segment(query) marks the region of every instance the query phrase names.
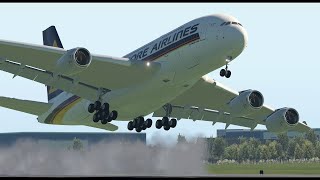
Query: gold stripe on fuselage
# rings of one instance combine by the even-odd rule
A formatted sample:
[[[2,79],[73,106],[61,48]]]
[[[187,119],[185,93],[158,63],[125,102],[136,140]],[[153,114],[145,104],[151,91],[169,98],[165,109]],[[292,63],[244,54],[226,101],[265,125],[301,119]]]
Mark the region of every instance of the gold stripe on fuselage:
[[[62,124],[62,120],[66,112],[71,109],[74,105],[81,101],[81,98],[78,98],[78,99],[72,102],[63,108],[54,116],[52,120],[52,124]]]

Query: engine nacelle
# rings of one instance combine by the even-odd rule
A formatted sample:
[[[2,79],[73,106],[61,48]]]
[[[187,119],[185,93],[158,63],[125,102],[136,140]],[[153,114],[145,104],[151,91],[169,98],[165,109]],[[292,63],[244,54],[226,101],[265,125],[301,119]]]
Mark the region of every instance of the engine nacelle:
[[[242,116],[251,114],[258,110],[263,106],[264,100],[263,96],[259,91],[250,89],[250,90],[241,91],[238,96],[233,99],[229,102],[230,112],[232,116]]]
[[[298,124],[299,120],[299,115],[297,111],[295,109],[291,108],[280,108],[282,109],[278,109],[270,115],[265,119],[266,125],[266,127],[268,130],[269,131],[277,133],[286,132],[288,129],[289,128],[294,126]]]
[[[55,71],[59,74],[62,74],[67,76],[72,75],[74,75],[86,69],[90,64],[92,60],[92,57],[90,53],[87,49],[79,47],[77,48],[71,49],[66,52],[57,62]]]

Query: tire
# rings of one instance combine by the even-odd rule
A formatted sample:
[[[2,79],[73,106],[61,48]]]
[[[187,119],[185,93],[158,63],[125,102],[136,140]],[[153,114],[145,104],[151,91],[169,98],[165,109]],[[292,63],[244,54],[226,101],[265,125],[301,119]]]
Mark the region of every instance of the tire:
[[[141,132],[141,128],[139,126],[137,129],[136,127],[136,132],[139,132],[137,133]]]
[[[89,104],[88,108],[88,112],[91,113],[93,113],[95,111],[94,104]]]
[[[231,74],[231,71],[228,70],[226,73],[225,77],[228,78],[230,78]]]
[[[111,122],[112,120],[113,119],[109,116],[106,118],[107,122]]]
[[[138,121],[138,125],[141,126],[142,126],[142,125],[144,122],[144,118],[142,116],[138,116],[140,117],[137,117]]]
[[[103,103],[103,106],[102,104],[101,109],[105,111],[108,110],[109,112],[109,104],[107,103]]]
[[[177,119],[171,119],[170,122],[170,126],[171,128],[175,128],[177,124]]]
[[[103,120],[101,118],[101,113],[99,112],[95,113],[98,115],[96,115],[99,120]]]
[[[101,122],[103,124],[107,124],[108,123],[107,119],[102,119]]]
[[[128,130],[132,131],[134,129],[133,124],[133,123],[134,122],[130,121],[127,126]]]
[[[106,119],[107,118],[109,114],[108,114],[104,111],[102,111],[101,114],[101,119]]]
[[[133,127],[135,128],[139,126],[137,126],[138,124],[138,119],[136,118],[134,118],[133,123]]]
[[[96,112],[93,116],[93,122],[98,122],[99,120],[97,116],[97,114]]]
[[[225,69],[221,69],[220,72],[220,76],[223,77],[226,75],[226,70]]]
[[[167,132],[170,128],[170,126],[164,126],[164,128]]]
[[[167,117],[163,117],[162,120],[162,125],[165,126],[169,125],[169,118]]]
[[[141,129],[144,130],[148,129],[146,128],[148,127],[144,124],[143,124]]]
[[[99,110],[101,106],[101,102],[100,101],[96,101],[94,104],[94,108],[95,110]]]
[[[156,121],[156,128],[159,129],[162,127],[162,119],[161,121],[160,119]]]
[[[150,128],[152,125],[152,121],[149,117],[146,121],[147,128]]]
[[[113,120],[117,119],[118,115],[117,111],[113,110],[113,112],[112,110],[109,116],[111,117],[112,121]]]

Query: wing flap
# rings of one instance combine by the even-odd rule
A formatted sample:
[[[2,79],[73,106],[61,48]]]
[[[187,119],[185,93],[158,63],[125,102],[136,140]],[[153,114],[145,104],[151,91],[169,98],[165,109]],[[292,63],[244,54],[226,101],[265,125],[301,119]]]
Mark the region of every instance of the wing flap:
[[[34,101],[17,99],[13,98],[4,97],[0,97],[0,106],[11,109],[39,116],[40,115],[44,113],[50,109],[52,105],[51,103],[47,103]]]

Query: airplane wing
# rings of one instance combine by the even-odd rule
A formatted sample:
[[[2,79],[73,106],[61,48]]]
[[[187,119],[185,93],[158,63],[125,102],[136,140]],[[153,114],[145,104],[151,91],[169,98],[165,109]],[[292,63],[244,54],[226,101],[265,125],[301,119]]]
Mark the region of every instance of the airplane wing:
[[[27,113],[35,115],[40,115],[47,111],[51,108],[52,104],[51,103],[37,102],[38,101],[23,100],[12,98],[4,97],[0,97],[0,106],[7,108],[16,110]]]
[[[233,99],[239,95],[239,92],[233,90],[226,87],[220,83],[211,79],[207,75],[198,80],[195,85],[179,96],[170,102],[172,109],[170,117],[175,117],[179,119],[183,118],[188,119],[210,121],[214,123],[219,122],[226,123],[226,129],[230,124],[247,127],[253,129],[259,124],[266,125],[265,119],[276,110],[263,104],[261,109],[251,114],[244,116],[235,116],[230,113],[231,111],[228,103]],[[289,131],[296,131],[305,132],[311,129],[308,126],[299,122],[296,126],[288,128]],[[166,112],[167,106],[163,106],[163,107],[154,112],[153,117],[161,117],[166,116],[167,110]]]
[[[130,61],[126,58],[119,58],[108,56],[96,55],[92,54],[92,61],[88,68],[77,74],[70,76],[60,75],[56,78],[53,79],[57,62],[67,51],[63,49],[54,47],[16,42],[10,41],[0,40],[0,70],[14,74],[14,77],[19,76],[50,86],[55,87],[93,101],[97,100],[98,93],[105,89],[107,92],[116,88],[120,88],[139,83],[151,77],[155,70],[159,67],[156,62],[149,67],[145,66],[144,62],[134,62]]]

